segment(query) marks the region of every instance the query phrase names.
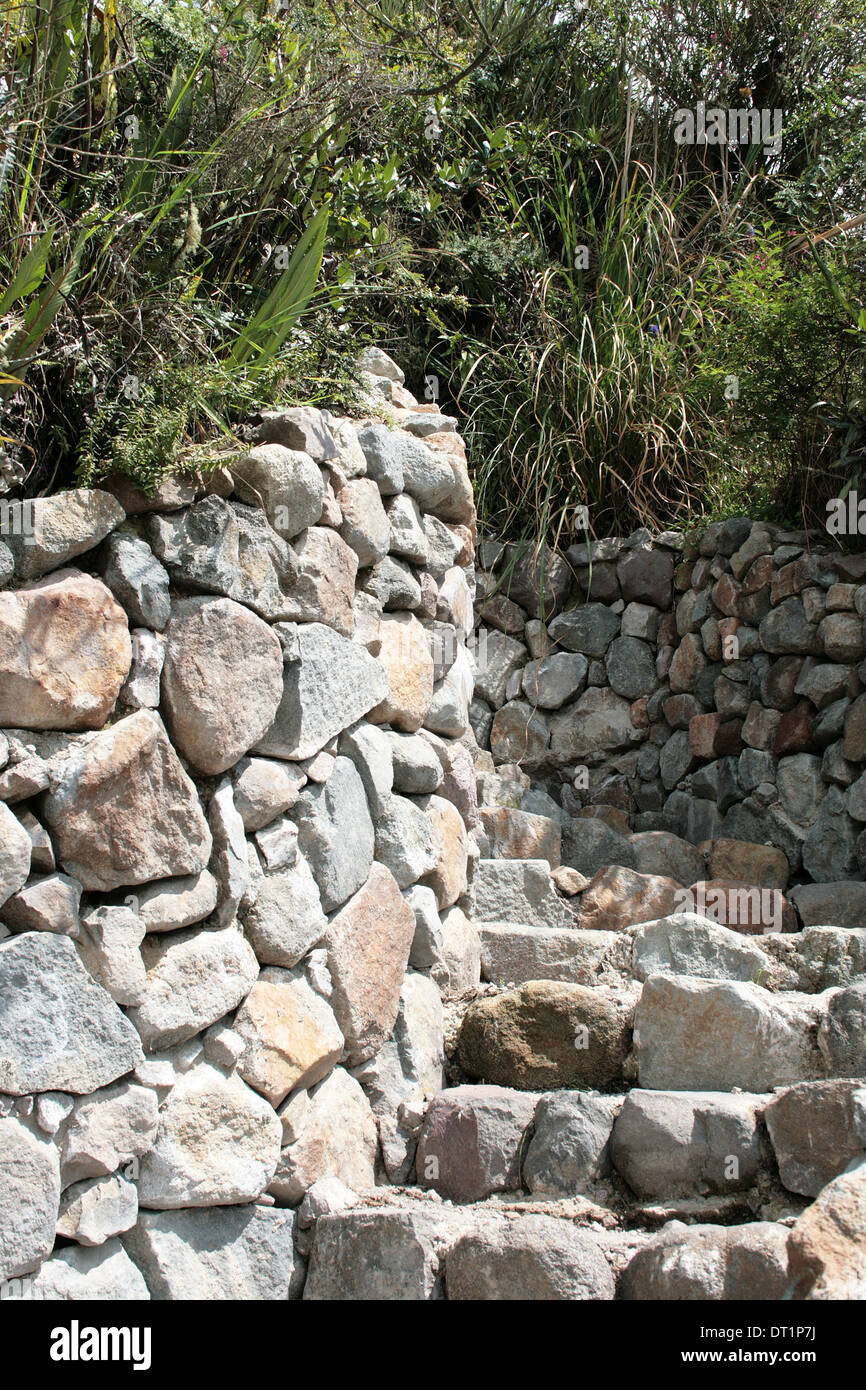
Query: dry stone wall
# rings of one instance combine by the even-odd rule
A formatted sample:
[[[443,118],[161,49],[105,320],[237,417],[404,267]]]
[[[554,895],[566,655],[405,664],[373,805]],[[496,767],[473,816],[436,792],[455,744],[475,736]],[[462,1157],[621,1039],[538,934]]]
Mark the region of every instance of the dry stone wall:
[[[495,542],[478,543],[465,452],[454,421],[415,401],[390,357],[368,350],[369,417],[351,420],[307,408],[265,412],[250,422],[246,449],[206,477],[178,476],[147,498],[122,481],[39,500],[35,526],[0,543],[0,1289],[3,1299],[698,1299],[863,1298],[866,1183],[866,930],[859,878],[860,676],[861,574],[800,538],[734,521],[707,533],[692,556],[679,535],[638,535],[515,566]]]

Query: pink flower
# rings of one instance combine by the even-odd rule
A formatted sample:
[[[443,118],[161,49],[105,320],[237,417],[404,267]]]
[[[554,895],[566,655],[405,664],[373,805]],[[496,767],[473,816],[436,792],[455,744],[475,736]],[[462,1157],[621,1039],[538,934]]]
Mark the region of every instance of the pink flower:
[[[222,45],[218,51],[219,58],[224,63],[228,61],[228,51],[225,45]]]

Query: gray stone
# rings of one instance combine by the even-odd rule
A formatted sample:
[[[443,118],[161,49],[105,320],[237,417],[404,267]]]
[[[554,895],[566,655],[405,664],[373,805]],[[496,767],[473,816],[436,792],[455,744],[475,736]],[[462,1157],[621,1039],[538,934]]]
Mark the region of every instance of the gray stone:
[[[706,1225],[685,1226],[679,1222],[670,1222],[655,1238],[632,1258],[620,1281],[619,1298],[631,1301],[723,1301],[780,1300],[787,1296],[789,1284],[787,1243],[788,1227],[770,1222],[759,1222],[737,1227]]]
[[[530,704],[546,709],[557,709],[582,691],[585,685],[588,666],[586,659],[581,654],[563,653],[553,653],[543,659],[529,662],[523,670],[522,689]]]
[[[318,888],[305,858],[300,856],[291,867],[266,877],[260,887],[254,904],[241,914],[245,931],[261,963],[292,968],[323,938],[327,923],[322,907]]]
[[[507,562],[503,578],[504,591],[510,599],[520,605],[534,618],[550,619],[562,606],[574,585],[574,576],[571,567],[565,559],[545,545],[536,545],[508,546]]]
[[[404,892],[404,897],[415,915],[415,929],[408,964],[413,970],[426,972],[443,963],[444,959],[443,932],[435,894],[432,889],[422,885],[415,885]]]
[[[234,802],[232,788],[228,777],[223,777],[211,797],[208,814],[213,840],[212,871],[217,883],[217,908],[216,919],[219,925],[225,926],[232,923],[241,904],[249,901],[252,887],[252,878],[249,853],[243,823]]]
[[[426,569],[437,585],[441,583],[447,573],[455,564],[462,549],[461,541],[454,531],[436,516],[429,514],[423,516],[422,524],[427,550]]]
[[[80,956],[94,979],[106,989],[115,1002],[123,1006],[140,1005],[146,996],[146,973],[140,949],[146,931],[144,921],[126,906],[104,906],[90,910],[82,919],[83,929],[78,947]]]
[[[629,841],[635,856],[634,866],[639,873],[672,877],[681,884],[692,884],[704,877],[705,871],[703,856],[694,845],[667,831],[645,831],[630,836]]]
[[[664,551],[637,548],[622,557],[617,562],[617,573],[623,597],[626,602],[635,601],[647,603],[663,610],[668,607],[671,597],[674,562],[673,556]]]
[[[621,1105],[620,1101],[587,1093],[543,1095],[536,1109],[533,1135],[524,1160],[525,1185],[535,1194],[550,1197],[570,1197],[582,1192],[588,1183],[610,1172],[610,1138],[614,1120]]]
[[[503,633],[494,631],[487,633],[483,649],[479,654],[478,670],[475,683],[475,694],[497,710],[504,704],[509,676],[523,667],[527,654],[526,646]]]
[[[594,986],[603,978],[618,982],[628,979],[628,960],[623,956],[621,934],[606,931],[491,924],[481,923],[477,929],[480,940],[482,977],[498,986],[514,986],[537,980],[547,980]]]
[[[598,1244],[590,1234],[577,1229],[569,1222],[529,1213],[517,1221],[493,1225],[460,1237],[446,1258],[446,1281],[449,1299],[499,1301],[606,1301],[614,1298],[613,1275]]]
[[[74,879],[62,874],[53,874],[42,878],[31,878],[20,891],[10,897],[0,911],[0,919],[15,931],[40,930],[60,933],[75,937],[79,931],[79,906],[82,886]]]
[[[393,771],[393,788],[397,793],[420,794],[435,792],[442,781],[443,773],[441,764],[435,749],[425,737],[392,731],[386,735],[391,751]]]
[[[661,749],[659,766],[661,779],[666,790],[670,791],[684,778],[694,765],[695,761],[691,749],[688,731],[680,729],[673,732]]]
[[[277,442],[271,440],[255,447],[231,467],[236,492],[242,501],[262,508],[275,532],[285,540],[290,540],[319,521],[322,515],[324,496],[324,483],[319,468],[303,447],[286,447],[285,441]]]
[[[63,565],[76,556],[95,547],[126,518],[124,510],[110,493],[96,489],[76,488],[37,498],[27,505],[32,508],[33,525],[29,534],[13,534],[13,528],[4,529],[4,542],[14,559],[16,581],[32,580]]]
[[[242,759],[234,770],[234,784],[233,799],[246,831],[253,832],[268,825],[293,806],[306,779],[304,774],[300,769],[275,759],[254,757]]]
[[[217,883],[212,874],[205,869],[201,874],[166,880],[141,888],[134,897],[134,910],[141,918],[148,932],[172,931],[194,925],[210,915],[217,903]]]
[[[339,746],[340,752],[352,760],[361,778],[370,808],[374,816],[378,815],[384,807],[394,787],[394,740],[401,736],[369,723],[362,723],[342,733]]]
[[[823,710],[845,695],[850,677],[850,668],[834,664],[819,664],[808,659],[804,663],[794,688],[794,694],[808,697],[818,709]]]
[[[620,617],[603,604],[591,603],[555,617],[548,627],[550,637],[567,650],[600,659],[604,657],[610,644],[620,629]]]
[[[4,802],[0,802],[0,907],[25,886],[30,869],[31,859],[31,841],[26,829]]]
[[[866,979],[861,978],[830,996],[825,1016],[821,1020],[818,1036],[818,1046],[826,1064],[827,1074],[832,1077],[853,1077],[866,1079]]]
[[[294,1213],[258,1205],[169,1212],[144,1212],[135,1228],[124,1235],[124,1245],[143,1275],[153,1300],[283,1301],[300,1295],[297,1287],[300,1264],[296,1259],[293,1239],[295,1223]]]
[[[387,555],[375,564],[368,574],[364,582],[364,591],[372,596],[381,604],[384,611],[413,611],[421,605],[421,588],[411,569],[405,562]]]
[[[421,1208],[359,1208],[321,1216],[316,1224],[315,1238],[303,1297],[305,1301],[425,1301],[442,1297],[441,1281],[437,1277],[437,1251],[434,1241],[445,1222],[439,1209]]]
[[[328,413],[309,406],[301,406],[282,410],[262,412],[260,422],[257,428],[257,438],[263,442],[276,442],[289,449],[305,452],[318,463],[339,457],[339,449],[331,428],[331,418]]]
[[[283,694],[273,724],[256,745],[255,752],[279,758],[298,760],[310,757],[321,749],[331,738],[358,720],[388,695],[388,679],[384,670],[363,647],[344,638],[323,624],[312,623],[299,626],[296,635],[297,645],[285,668]]]
[[[143,628],[134,628],[131,633],[132,657],[129,673],[118,695],[118,703],[128,708],[136,709],[143,708],[156,709],[160,703],[161,677],[165,656],[165,640],[162,634]]]
[[[606,666],[609,683],[617,694],[630,700],[651,694],[657,685],[655,658],[651,648],[637,637],[619,636],[612,641],[606,655]]]
[[[866,884],[849,881],[797,885],[791,890],[789,897],[796,907],[805,927],[816,925],[832,925],[840,927],[860,927],[866,924]]]
[[[641,1087],[664,1090],[767,1091],[777,1086],[820,1077],[823,1068],[815,1040],[816,1024],[822,1013],[821,1004],[807,995],[770,993],[756,984],[714,981],[658,974],[647,979],[635,1018],[635,1048]]]
[[[130,1229],[136,1223],[138,1212],[137,1190],[134,1185],[118,1174],[86,1180],[70,1186],[63,1194],[57,1226],[57,1234],[76,1241],[80,1245],[91,1247],[103,1245],[110,1238]]]
[[[551,733],[550,746],[554,759],[559,763],[599,763],[607,753],[626,748],[642,740],[644,735],[632,722],[629,703],[607,687],[592,687],[585,691],[573,706],[552,716],[550,722]]]
[[[78,1094],[90,1092],[131,1070],[143,1057],[137,1033],[107,992],[92,980],[68,937],[40,932],[28,932],[0,943],[0,1090],[19,1096],[35,1091],[62,1090]]]
[[[6,1280],[31,1271],[52,1250],[60,1193],[60,1174],[58,1153],[55,1145],[36,1135],[17,1118],[0,1118],[0,1288]]]
[[[437,849],[432,823],[422,808],[408,798],[392,795],[385,803],[377,816],[375,828],[375,858],[389,869],[402,889],[408,888],[435,867],[437,860]]]
[[[599,818],[576,818],[563,828],[562,845],[562,863],[583,873],[587,878],[591,878],[601,869],[611,865],[627,868],[635,868],[635,851],[627,838],[611,828],[607,823]]]
[[[360,1084],[342,1068],[338,1068],[311,1091],[297,1091],[280,1112],[284,1145],[269,1191],[280,1202],[297,1205],[311,1186],[327,1178],[336,1178],[355,1193],[374,1188],[377,1141],[376,1122]]]
[[[821,759],[813,755],[802,753],[780,759],[776,775],[779,798],[783,809],[792,820],[802,825],[812,825],[817,817],[825,792],[821,776]]]
[[[34,1278],[30,1295],[34,1299],[51,1301],[124,1302],[150,1299],[143,1276],[127,1255],[118,1239],[113,1239],[96,1248],[70,1247],[60,1250],[44,1262]]]
[[[387,515],[390,536],[389,545],[390,553],[418,565],[426,565],[428,557],[428,543],[423,526],[421,512],[415,499],[406,493],[393,498],[388,504]]]
[[[127,613],[133,625],[162,632],[170,617],[169,576],[163,565],[156,559],[148,544],[138,537],[116,532],[105,543],[104,581]]]
[[[642,924],[633,932],[633,970],[638,979],[645,980],[659,973],[713,980],[732,980],[744,982],[756,982],[768,975],[770,962],[766,954],[756,943],[737,932],[708,920],[692,912],[681,912],[655,921]]]
[[[764,651],[776,654],[803,653],[813,653],[817,651],[817,627],[807,621],[802,600],[792,597],[786,599],[761,620],[758,631]]]
[[[374,857],[374,831],[362,782],[353,762],[342,755],[336,759],[334,771],[325,786],[309,786],[299,798],[294,810],[299,829],[299,848],[309,862],[318,885],[324,910],[329,913],[341,906],[366,882]]]
[[[260,508],[229,502],[210,495],[187,510],[175,514],[150,516],[146,524],[151,545],[174,579],[183,581],[197,590],[216,593],[243,603],[268,621],[293,618],[295,605],[288,597],[296,585],[299,572],[298,558],[285,540],[272,529]]]
[[[610,1149],[613,1165],[639,1199],[653,1201],[735,1192],[753,1185],[759,1176],[763,1156],[759,1121],[766,1100],[761,1097],[710,1092],[644,1091],[636,1088],[629,1093],[614,1126]]]
[[[378,486],[372,478],[359,478],[346,483],[340,492],[339,497],[342,519],[340,534],[357,555],[360,567],[373,565],[387,555],[391,542],[391,524],[383,506]]]
[[[271,1106],[235,1075],[225,1076],[208,1064],[199,1063],[180,1076],[160,1111],[159,1129],[153,1147],[142,1158],[139,1182],[139,1202],[144,1208],[169,1209],[255,1202],[271,1182],[279,1157],[281,1125]]]
[[[87,1178],[112,1174],[123,1165],[131,1164],[130,1172],[135,1171],[135,1163],[151,1146],[159,1121],[157,1093],[146,1086],[122,1082],[98,1090],[75,1101],[72,1113],[63,1131],[61,1156],[63,1188]]]
[[[377,1122],[384,1166],[390,1183],[406,1183],[414,1165],[417,1135],[428,1101],[439,1092],[444,1084],[444,1015],[439,990],[432,980],[411,971],[404,978],[397,1018],[390,1037],[376,1055],[355,1069],[354,1075],[363,1087]]]
[[[141,947],[147,975],[144,1003],[128,1012],[147,1050],[151,1052],[183,1042],[230,1012],[246,997],[256,980],[258,965],[252,948],[236,928],[228,927],[219,931],[197,929],[147,938]]]
[[[573,923],[573,916],[557,892],[550,874],[550,866],[547,859],[479,859],[475,868],[471,890],[471,914],[476,922],[511,922],[533,927],[568,927]]]
[[[642,603],[630,602],[626,607],[621,620],[621,631],[623,636],[634,637],[652,643],[656,641],[660,620],[659,611],[654,607]]]
[[[840,788],[831,785],[827,790],[818,815],[803,844],[802,854],[804,867],[815,882],[823,882],[858,877],[856,842],[860,827],[846,814],[844,795]]]

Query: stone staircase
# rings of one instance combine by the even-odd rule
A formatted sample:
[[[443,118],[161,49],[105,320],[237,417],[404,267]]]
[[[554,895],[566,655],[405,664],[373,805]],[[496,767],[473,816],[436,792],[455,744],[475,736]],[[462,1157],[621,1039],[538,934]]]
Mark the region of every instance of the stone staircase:
[[[665,831],[629,836],[636,868],[603,862],[607,808],[589,808],[575,837],[555,802],[513,765],[495,768],[475,749],[479,805],[469,894],[455,910],[466,926],[444,943],[423,938],[421,903],[412,963],[438,977],[445,1004],[446,1086],[414,1115],[416,1151],[401,1183],[358,1197],[330,1178],[309,1190],[298,1215],[311,1255],[304,1298],[731,1300],[863,1298],[866,1276],[858,1244],[866,1185],[866,928],[802,923],[773,876],[773,850],[732,840],[693,845]],[[769,929],[760,917],[769,900],[777,916]],[[681,908],[688,890],[705,915]]]

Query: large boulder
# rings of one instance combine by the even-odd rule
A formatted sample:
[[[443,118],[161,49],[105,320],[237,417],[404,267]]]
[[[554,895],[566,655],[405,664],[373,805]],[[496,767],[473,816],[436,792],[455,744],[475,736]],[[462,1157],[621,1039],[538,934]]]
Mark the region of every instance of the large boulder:
[[[622,1084],[623,1067],[631,1042],[631,1008],[628,1002],[607,996],[602,990],[566,983],[534,981],[501,995],[475,1001],[465,1015],[458,1035],[457,1057],[467,1075],[497,1085],[536,1090],[564,1087],[607,1090]]]
[[[194,785],[184,770],[157,714],[143,709],[119,721],[73,752],[63,763],[44,807],[45,818],[52,831],[57,855],[64,868],[88,890],[105,892],[121,886],[148,883],[156,879],[201,872],[207,865],[213,843]]]
[[[658,974],[647,979],[635,1017],[635,1037],[640,1086],[661,1090],[767,1091],[778,1086],[823,1076],[823,1065],[815,1040],[816,1026],[822,1012],[822,1004],[810,997],[796,994],[771,994],[757,984],[706,980]]]
[[[194,599],[181,600],[174,607],[166,633],[166,649],[162,677],[162,695],[167,723],[177,749],[199,771],[213,777],[229,769],[271,726],[283,693],[283,654],[278,638],[263,620],[232,599]]]

